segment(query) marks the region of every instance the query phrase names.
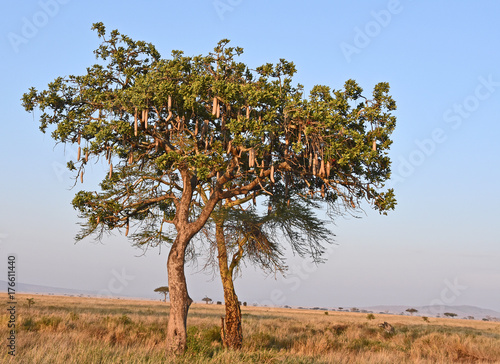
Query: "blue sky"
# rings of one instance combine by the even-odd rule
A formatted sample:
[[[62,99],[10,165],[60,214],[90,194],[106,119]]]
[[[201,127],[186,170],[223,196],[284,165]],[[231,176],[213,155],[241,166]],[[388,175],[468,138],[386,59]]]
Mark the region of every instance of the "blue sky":
[[[500,230],[498,220],[500,165],[500,68],[500,4],[492,1],[460,2],[373,1],[357,2],[324,1],[302,2],[232,0],[115,2],[62,0],[3,2],[0,29],[0,102],[2,111],[0,141],[0,272],[6,272],[7,254],[17,254],[18,278],[21,282],[154,297],[153,289],[166,283],[166,261],[168,249],[151,250],[144,256],[119,234],[98,245],[90,240],[74,245],[79,220],[70,203],[78,188],[90,189],[102,176],[106,167],[97,164],[84,183],[72,189],[71,175],[63,168],[76,149],[71,146],[55,146],[51,138],[38,130],[37,114],[25,113],[19,98],[32,86],[42,89],[57,76],[82,73],[96,61],[92,52],[100,43],[90,27],[97,20],[138,40],[151,41],[166,58],[174,48],[191,55],[209,52],[221,38],[226,38],[245,49],[243,60],[253,66],[283,58],[295,62],[298,72],[295,81],[309,89],[317,83],[340,89],[346,79],[354,78],[368,93],[378,81],[389,82],[397,107],[398,122],[391,151],[394,187],[398,201],[397,209],[384,217],[368,209],[358,218],[338,218],[332,227],[338,245],[330,250],[328,262],[317,267],[292,256],[288,278],[267,277],[252,267],[246,267],[236,283],[242,301],[282,305],[344,307],[382,304],[425,305],[432,303],[475,305],[500,310]],[[218,279],[189,268],[188,285],[191,296],[198,301],[206,295],[221,301],[223,293]]]

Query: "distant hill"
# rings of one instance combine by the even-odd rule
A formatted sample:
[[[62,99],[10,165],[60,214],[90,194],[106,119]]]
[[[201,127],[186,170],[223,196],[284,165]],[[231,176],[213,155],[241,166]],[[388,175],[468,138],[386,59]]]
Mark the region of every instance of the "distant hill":
[[[410,315],[405,309],[412,308],[418,310],[413,316],[444,317],[445,312],[453,313],[457,314],[456,318],[466,318],[471,316],[479,320],[489,317],[500,319],[500,312],[494,310],[465,305],[453,306],[444,305],[442,306],[414,306],[392,305],[378,305],[380,306],[358,307],[361,311],[367,311],[375,313],[401,314]],[[98,291],[81,290],[69,288],[54,287],[16,282],[16,293],[52,294],[56,295],[93,296],[100,296]],[[8,282],[0,279],[0,292],[7,292]],[[119,295],[122,297],[131,297],[138,298],[137,296]],[[317,307],[313,309],[328,310],[328,308],[321,308]],[[152,299],[143,297],[142,299]],[[350,309],[346,307],[345,310]]]
[[[65,288],[31,284],[16,282],[16,293],[50,294],[55,295],[87,296],[98,297],[111,297],[102,294],[101,291],[83,290],[79,289]],[[134,295],[120,294],[118,295],[112,295],[111,298],[127,298],[149,300],[152,298],[150,297],[142,297]],[[8,285],[6,281],[0,279],[0,292],[7,292]]]
[[[486,316],[500,318],[500,312],[494,310],[481,308],[474,306],[463,305],[457,306],[442,305],[438,306],[379,306],[363,307],[359,309],[375,312],[373,313],[386,312],[393,314],[399,314],[404,313],[406,316],[410,314],[405,310],[411,307],[419,311],[413,314],[416,316],[420,316],[437,317],[437,316],[444,317],[444,313],[455,313],[457,318],[462,318],[471,316],[477,319],[482,319],[488,317]]]
[[[91,295],[95,296],[98,295],[98,291],[90,291],[67,288],[54,287],[22,283],[16,282],[15,288],[17,293],[30,293],[49,294],[62,295],[66,294],[77,295]],[[3,292],[7,292],[8,285],[6,281],[0,279],[0,290]]]

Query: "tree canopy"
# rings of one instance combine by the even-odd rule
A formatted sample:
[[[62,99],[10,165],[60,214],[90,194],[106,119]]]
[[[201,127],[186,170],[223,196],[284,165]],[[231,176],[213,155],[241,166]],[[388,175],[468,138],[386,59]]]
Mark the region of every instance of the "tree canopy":
[[[164,300],[166,303],[166,299],[169,292],[169,287],[167,286],[162,286],[155,289],[154,288],[154,292],[157,292],[164,295]]]
[[[387,83],[377,83],[369,99],[363,95],[363,89],[353,80],[346,81],[342,89],[336,90],[324,85],[314,86],[306,97],[302,86],[293,84],[294,64],[283,59],[254,68],[236,60],[244,49],[229,46],[229,40],[222,40],[209,55],[185,56],[182,51],[172,51],[170,58],[163,58],[152,44],[135,40],[114,30],[107,34],[103,23],[93,25],[102,41],[95,54],[99,62],[87,68],[86,75],[58,77],[41,92],[32,87],[23,97],[23,105],[27,111],[41,109],[40,128],[45,133],[50,126],[53,139],[58,143],[78,144],[78,158],[67,165],[81,181],[90,163],[105,158],[110,166],[100,185],[101,191],[79,191],[72,202],[83,220],[79,240],[91,235],[101,238],[104,232],[122,228],[137,245],[145,247],[168,243],[170,250],[167,264],[171,303],[167,337],[170,351],[182,352],[186,345],[186,318],[190,303],[184,272],[186,250],[192,237],[201,229],[220,201],[235,201],[260,193],[270,196],[279,189],[286,199],[298,196],[320,199],[333,209],[357,209],[363,200],[382,213],[395,207],[393,190],[384,190],[384,183],[390,176],[390,161],[387,152],[392,142],[390,136],[395,126],[395,118],[391,113],[396,107]]]

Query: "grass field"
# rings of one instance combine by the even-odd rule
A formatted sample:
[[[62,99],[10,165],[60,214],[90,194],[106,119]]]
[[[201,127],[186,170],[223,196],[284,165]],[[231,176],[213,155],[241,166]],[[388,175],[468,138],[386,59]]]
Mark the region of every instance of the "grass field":
[[[239,353],[222,349],[220,335],[220,318],[223,313],[223,306],[200,304],[192,304],[188,319],[188,351],[180,358],[166,358],[164,352],[169,305],[163,302],[17,294],[16,357],[9,356],[7,347],[9,314],[2,309],[0,329],[2,339],[0,363],[128,363],[352,363],[500,363],[500,323],[468,320],[430,318],[428,323],[420,317],[385,315],[375,314],[375,319],[369,320],[366,314],[356,313],[315,311],[256,307],[242,307],[244,330],[244,347]],[[385,321],[396,329],[393,333],[384,330],[377,325]],[[27,298],[34,298],[35,304],[28,308]]]

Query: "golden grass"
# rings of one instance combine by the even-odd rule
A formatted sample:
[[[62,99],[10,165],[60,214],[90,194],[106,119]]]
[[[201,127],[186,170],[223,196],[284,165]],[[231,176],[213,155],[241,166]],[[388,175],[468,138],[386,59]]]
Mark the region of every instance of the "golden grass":
[[[17,294],[16,358],[12,358],[8,353],[6,345],[1,345],[0,363],[128,363],[337,363],[500,363],[500,323],[468,320],[430,318],[428,324],[418,317],[375,314],[375,319],[369,321],[366,314],[357,313],[312,311],[257,307],[242,307],[244,331],[244,346],[240,352],[224,350],[221,345],[219,325],[224,306],[193,304],[188,317],[188,351],[184,356],[177,358],[165,358],[165,342],[169,305],[158,301],[124,300]],[[8,335],[8,316],[3,312],[0,318],[0,334],[6,343]],[[395,327],[395,332],[390,334],[377,326],[385,320]],[[26,298],[34,297],[35,304],[29,309]]]

